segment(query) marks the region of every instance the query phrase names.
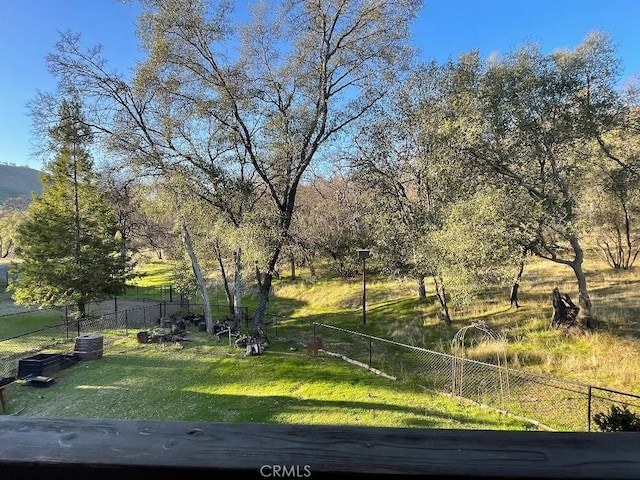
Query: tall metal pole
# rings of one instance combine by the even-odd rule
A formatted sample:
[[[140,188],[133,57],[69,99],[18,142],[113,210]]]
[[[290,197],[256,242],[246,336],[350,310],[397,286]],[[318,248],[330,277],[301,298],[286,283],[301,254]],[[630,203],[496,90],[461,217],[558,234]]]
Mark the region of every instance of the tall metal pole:
[[[362,304],[363,322],[366,326],[366,259],[363,258],[362,263]]]
[[[363,320],[363,324],[366,324],[366,260],[370,255],[370,251],[366,249],[358,249],[358,256],[362,261],[362,304]]]
[[[591,433],[591,421],[592,401],[592,386],[588,386],[588,395],[587,416],[587,431]]]

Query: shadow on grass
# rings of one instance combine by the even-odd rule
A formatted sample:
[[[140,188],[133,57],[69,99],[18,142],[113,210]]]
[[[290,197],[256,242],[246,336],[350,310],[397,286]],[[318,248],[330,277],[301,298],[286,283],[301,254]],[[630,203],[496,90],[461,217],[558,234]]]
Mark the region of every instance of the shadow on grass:
[[[164,350],[159,346],[140,345],[136,352],[119,350],[117,344],[100,359],[84,362],[60,372],[53,386],[46,389],[12,385],[9,394],[11,412],[29,416],[61,417],[126,418],[157,420],[192,420],[222,422],[335,424],[363,424],[385,426],[402,426],[480,428],[505,428],[504,422],[495,416],[478,417],[458,406],[444,407],[434,394],[417,393],[410,385],[381,378],[328,357],[308,357],[303,352],[291,352],[287,343],[275,343],[263,356],[247,357],[222,347],[204,348],[186,347],[178,351]]]
[[[339,414],[342,419],[341,425],[367,423],[374,417],[387,414],[394,418],[395,426],[435,428],[443,428],[443,425],[464,425],[464,428],[479,429],[504,428],[506,424],[499,419],[491,420],[486,418],[480,419],[470,414],[450,413],[427,407],[420,408],[383,402],[369,401],[322,400],[280,395],[270,395],[262,396],[219,394],[198,394],[204,396],[200,404],[214,404],[215,408],[194,417],[210,422],[228,421],[231,410],[234,423],[286,423],[287,416],[295,420],[291,423],[296,423],[303,418],[306,424],[336,424],[326,418]]]
[[[162,386],[162,382],[140,383],[137,379],[132,379],[137,385],[93,385],[85,384],[74,387],[75,395],[65,395],[66,404],[50,405],[56,395],[56,390],[64,385],[58,384],[45,390],[21,386],[13,387],[11,406],[17,404],[12,413],[30,416],[109,418],[196,421],[242,423],[286,423],[397,426],[436,428],[501,429],[506,428],[505,422],[498,418],[481,418],[471,413],[449,412],[427,406],[410,406],[378,401],[346,400],[327,400],[293,395],[281,395],[204,393],[191,387],[182,388],[179,394],[171,394]],[[18,389],[28,389],[32,397],[27,408],[24,396]],[[166,401],[170,398],[176,401]]]

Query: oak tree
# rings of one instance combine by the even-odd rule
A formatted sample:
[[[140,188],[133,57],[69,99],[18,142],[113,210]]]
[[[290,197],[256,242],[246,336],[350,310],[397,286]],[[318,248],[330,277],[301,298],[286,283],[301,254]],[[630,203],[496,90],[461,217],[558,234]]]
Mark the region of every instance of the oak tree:
[[[563,50],[545,54],[535,45],[527,45],[504,57],[482,61],[476,52],[461,57],[459,61],[450,63],[440,87],[442,102],[440,110],[442,129],[449,132],[452,151],[470,165],[484,170],[486,182],[506,186],[514,191],[519,202],[512,205],[513,214],[519,216],[526,211],[526,220],[518,227],[532,239],[531,252],[540,257],[571,268],[577,281],[579,307],[578,322],[585,328],[593,326],[590,297],[584,268],[584,230],[578,202],[584,178],[594,159],[581,155],[584,146],[615,126],[616,116],[621,107],[620,96],[616,89],[619,62],[608,38],[600,34],[593,34],[573,50]]]
[[[222,202],[214,206],[212,216],[226,211],[232,204],[223,193],[237,188],[268,198],[273,216],[266,237],[273,239],[267,256],[253,328],[260,329],[277,263],[287,243],[299,186],[311,164],[329,155],[331,144],[384,97],[389,86],[400,80],[413,52],[409,45],[410,24],[421,6],[420,0],[383,0],[374,2],[358,0],[285,0],[272,5],[263,2],[252,9],[250,21],[243,25],[233,24],[229,4],[188,0],[145,0],[138,30],[148,58],[138,66],[133,81],[108,71],[99,49],[82,49],[77,36],[64,36],[49,63],[53,74],[96,100],[96,118],[92,125],[109,137],[110,146],[127,152],[130,157],[168,173],[173,166],[187,166],[194,176],[206,181],[207,191]],[[234,182],[245,171],[250,171],[252,183]]]

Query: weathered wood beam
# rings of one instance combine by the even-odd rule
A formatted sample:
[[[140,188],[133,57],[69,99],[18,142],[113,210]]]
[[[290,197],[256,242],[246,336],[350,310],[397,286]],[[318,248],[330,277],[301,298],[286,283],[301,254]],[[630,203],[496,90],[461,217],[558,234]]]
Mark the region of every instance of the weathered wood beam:
[[[226,424],[199,422],[164,422],[102,419],[32,418],[0,416],[0,475],[8,480],[70,479],[109,480],[136,478],[178,479],[182,480],[234,478],[336,478],[340,475],[368,479],[397,478],[586,479],[640,479],[640,436],[636,433],[579,433],[480,431],[293,425],[247,424]]]

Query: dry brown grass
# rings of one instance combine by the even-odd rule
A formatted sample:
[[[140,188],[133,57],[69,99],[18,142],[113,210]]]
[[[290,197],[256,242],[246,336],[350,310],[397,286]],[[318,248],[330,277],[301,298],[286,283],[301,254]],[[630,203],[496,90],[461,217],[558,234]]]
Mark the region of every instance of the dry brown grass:
[[[464,354],[470,358],[495,363],[498,353],[504,353],[510,366],[594,385],[640,394],[640,265],[629,271],[616,271],[594,256],[588,256],[585,265],[597,328],[593,332],[580,336],[570,335],[562,330],[550,328],[552,291],[555,286],[577,301],[577,285],[572,270],[568,267],[541,260],[533,260],[526,266],[520,289],[521,308],[516,311],[509,308],[509,288],[482,292],[478,300],[461,310],[451,307],[453,325],[448,329],[437,316],[438,306],[429,283],[429,300],[425,305],[416,300],[415,285],[412,281],[399,282],[372,277],[367,282],[368,316],[369,321],[365,332],[432,349],[448,351],[454,334],[461,328],[480,320],[507,339],[507,345],[477,343]],[[355,278],[348,281],[327,280],[313,284],[298,282],[280,284],[277,288],[278,306],[291,310],[290,315],[331,323],[347,322],[346,328],[360,328],[361,279]],[[291,298],[291,306],[285,302]]]
[[[526,266],[520,289],[521,308],[517,311],[509,309],[507,290],[489,292],[479,301],[460,312],[456,312],[454,328],[459,328],[473,321],[482,320],[508,338],[508,346],[487,344],[477,346],[467,352],[467,356],[488,362],[504,347],[510,366],[609,388],[640,394],[640,266],[627,271],[616,271],[594,256],[588,256],[585,265],[596,324],[596,330],[583,335],[569,334],[562,330],[550,328],[549,322],[553,312],[551,301],[552,289],[556,287],[577,301],[577,285],[571,268],[536,259]]]

